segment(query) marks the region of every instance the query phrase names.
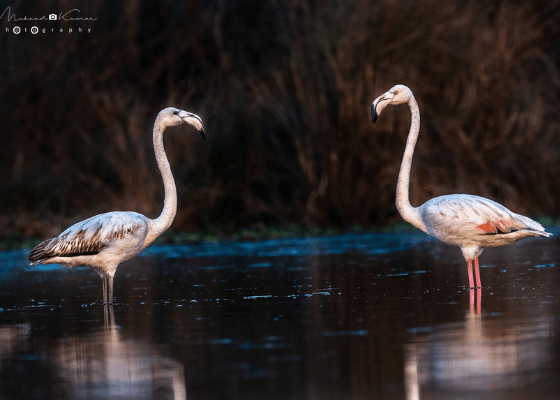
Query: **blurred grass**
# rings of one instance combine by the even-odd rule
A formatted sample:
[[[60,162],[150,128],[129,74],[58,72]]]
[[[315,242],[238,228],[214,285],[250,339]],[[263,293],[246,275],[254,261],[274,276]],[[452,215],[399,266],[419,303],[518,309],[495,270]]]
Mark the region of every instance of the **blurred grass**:
[[[285,227],[271,226],[254,227],[249,229],[243,229],[233,232],[225,232],[219,227],[213,227],[207,231],[193,232],[176,232],[172,229],[168,230],[165,234],[158,238],[155,244],[185,244],[207,242],[211,242],[215,243],[225,241],[255,241],[271,239],[296,238],[340,235],[351,233],[390,233],[409,232],[417,230],[413,226],[405,222],[400,222],[390,226],[386,226],[380,227],[356,225],[352,226],[347,229],[343,229],[332,227],[309,226],[303,227],[292,224]]]
[[[560,97],[559,2],[553,1],[520,2],[471,0],[459,3],[432,0],[406,1],[284,1],[154,2],[136,0],[105,3],[75,2],[82,14],[98,18],[91,22],[59,22],[67,27],[79,24],[93,29],[91,34],[2,35],[0,39],[0,117],[3,122],[0,179],[0,243],[54,236],[79,219],[110,210],[134,210],[155,218],[163,205],[163,188],[153,155],[151,129],[158,110],[171,105],[198,113],[203,118],[209,138],[205,143],[186,127],[170,129],[165,145],[178,185],[178,212],[173,227],[177,237],[219,239],[228,231],[232,237],[264,238],[296,232],[348,231],[356,226],[392,227],[401,220],[394,206],[395,186],[410,118],[406,107],[389,108],[374,127],[368,118],[371,101],[396,83],[406,84],[415,92],[423,120],[411,178],[411,204],[418,205],[432,197],[450,193],[469,193],[488,197],[517,212],[534,217],[549,215],[555,221],[560,215],[558,177],[560,173]],[[16,1],[10,6],[17,15],[44,14],[46,5]],[[0,21],[2,33],[12,23]]]
[[[156,239],[153,245],[174,244],[197,244],[205,242],[214,243],[229,241],[255,241],[273,239],[296,238],[326,236],[341,235],[351,233],[361,234],[366,233],[388,233],[413,232],[418,230],[406,222],[400,222],[393,225],[380,227],[355,225],[345,230],[338,228],[313,226],[301,227],[293,224],[286,227],[272,226],[255,227],[232,232],[225,232],[219,227],[211,227],[205,231],[185,232],[178,232],[171,228],[167,230],[164,234]],[[26,250],[34,247],[41,241],[36,238],[29,238],[18,235],[12,235],[0,241],[0,251],[17,250],[22,249]]]

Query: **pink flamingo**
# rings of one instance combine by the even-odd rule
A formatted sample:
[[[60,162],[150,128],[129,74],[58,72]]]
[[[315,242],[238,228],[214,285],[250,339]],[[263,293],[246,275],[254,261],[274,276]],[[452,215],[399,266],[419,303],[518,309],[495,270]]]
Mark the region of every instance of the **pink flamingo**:
[[[27,257],[31,264],[59,264],[70,267],[89,266],[99,274],[102,279],[103,297],[103,304],[109,305],[113,304],[113,283],[115,274],[119,264],[134,257],[170,227],[176,214],[177,206],[177,195],[175,183],[163,144],[163,134],[167,127],[189,124],[199,131],[203,139],[206,138],[202,120],[195,114],[168,106],[157,115],[153,130],[153,141],[156,159],[163,179],[165,195],[163,211],[157,219],[150,219],[139,213],[118,211],[101,214],[77,223],[67,229],[57,237],[46,240],[35,247]]]
[[[375,123],[380,113],[389,104],[395,105],[407,103],[411,112],[411,124],[397,183],[396,206],[403,219],[428,234],[448,244],[460,247],[467,263],[470,288],[474,288],[473,273],[473,261],[477,287],[481,287],[478,258],[485,247],[495,247],[508,244],[527,237],[551,236],[539,223],[527,217],[512,212],[503,206],[488,199],[472,195],[458,194],[441,196],[430,200],[419,207],[412,207],[409,200],[409,187],[412,158],[419,133],[420,115],[417,103],[411,90],[403,85],[396,85],[372,103],[371,112],[372,123]]]

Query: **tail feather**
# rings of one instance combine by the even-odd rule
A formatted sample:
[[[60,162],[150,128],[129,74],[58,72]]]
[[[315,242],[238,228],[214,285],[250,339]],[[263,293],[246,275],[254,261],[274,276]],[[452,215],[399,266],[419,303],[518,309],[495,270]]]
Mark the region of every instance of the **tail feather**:
[[[28,261],[30,261],[32,265],[41,264],[48,260],[53,255],[48,253],[52,249],[52,245],[56,238],[52,238],[44,241],[39,244],[34,248],[32,250],[28,256]]]
[[[520,225],[521,229],[529,230],[535,233],[535,236],[540,236],[547,237],[552,236],[552,233],[546,232],[544,227],[540,223],[535,221],[529,218],[522,215],[516,214],[515,215],[516,222]]]
[[[550,237],[554,235],[550,233],[545,231],[534,231],[533,229],[533,233],[535,233],[535,236]]]

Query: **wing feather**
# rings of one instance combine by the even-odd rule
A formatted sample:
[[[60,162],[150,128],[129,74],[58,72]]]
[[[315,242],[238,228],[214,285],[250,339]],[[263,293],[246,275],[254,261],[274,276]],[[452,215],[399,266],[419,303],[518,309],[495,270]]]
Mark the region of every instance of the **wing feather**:
[[[544,232],[545,230],[543,226],[537,222],[527,217],[512,212],[505,207],[491,200],[477,196],[469,195],[448,195],[435,198],[426,203],[428,212],[433,224],[443,227],[449,225],[457,229],[459,225],[469,226],[475,228],[482,234],[491,234],[508,233],[523,229]]]
[[[35,247],[29,254],[28,259],[33,264],[45,263],[48,259],[55,257],[71,257],[97,254],[116,240],[125,238],[126,236],[134,233],[145,225],[146,219],[143,215],[131,212],[112,212],[95,216],[75,224],[64,231],[57,237],[46,240]]]

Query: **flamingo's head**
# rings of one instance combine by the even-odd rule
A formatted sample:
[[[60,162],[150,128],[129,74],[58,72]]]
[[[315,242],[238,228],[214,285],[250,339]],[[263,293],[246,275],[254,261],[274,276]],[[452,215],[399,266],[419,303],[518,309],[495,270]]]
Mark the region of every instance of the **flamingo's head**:
[[[412,91],[406,86],[402,85],[396,85],[388,91],[373,101],[371,108],[371,119],[374,124],[382,111],[388,104],[395,105],[406,103],[413,97]]]
[[[164,109],[159,113],[157,118],[163,126],[167,127],[170,126],[176,126],[185,123],[190,125],[197,129],[200,132],[203,139],[206,139],[205,133],[202,121],[198,115],[182,110],[173,107],[169,107]]]

